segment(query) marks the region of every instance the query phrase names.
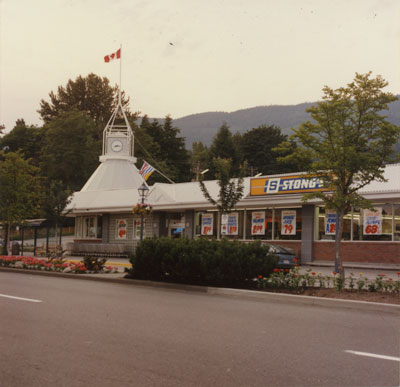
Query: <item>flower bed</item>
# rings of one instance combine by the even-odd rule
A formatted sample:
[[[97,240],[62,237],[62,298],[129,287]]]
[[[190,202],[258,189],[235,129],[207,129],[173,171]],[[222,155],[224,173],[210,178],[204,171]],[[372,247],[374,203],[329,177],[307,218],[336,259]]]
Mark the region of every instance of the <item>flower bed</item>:
[[[62,259],[57,259],[49,260],[32,257],[18,256],[0,256],[0,266],[6,267],[26,269],[58,272],[79,274],[86,273],[93,273],[93,271],[89,271],[83,262],[67,262]],[[118,271],[118,267],[108,266],[103,267],[103,272],[108,273],[114,273]]]
[[[365,292],[398,295],[400,294],[400,272],[397,273],[397,279],[390,278],[383,274],[378,274],[375,279],[369,279],[361,274],[357,277],[352,273],[344,280],[335,272],[330,275],[324,275],[314,272],[310,268],[303,274],[299,274],[299,267],[292,269],[274,269],[273,273],[268,277],[258,276],[257,281],[257,287],[260,289],[289,290],[293,292],[302,293],[307,290],[326,289],[331,288],[338,292],[347,291],[361,293]]]

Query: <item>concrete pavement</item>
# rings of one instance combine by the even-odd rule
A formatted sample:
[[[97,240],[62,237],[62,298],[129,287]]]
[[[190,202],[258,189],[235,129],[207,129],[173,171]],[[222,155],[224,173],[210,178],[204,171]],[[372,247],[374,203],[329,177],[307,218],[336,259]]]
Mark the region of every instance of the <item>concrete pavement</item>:
[[[0,375],[1,385],[13,387],[69,387],[148,386],[183,387],[216,386],[220,387],[259,386],[273,387],[392,386],[399,385],[399,345],[398,314],[382,311],[335,308],[326,301],[320,306],[292,302],[293,296],[277,302],[275,298],[244,300],[240,297],[209,296],[203,293],[119,285],[103,282],[91,282],[71,278],[83,278],[79,275],[60,278],[0,272]],[[360,357],[355,352],[370,355]]]

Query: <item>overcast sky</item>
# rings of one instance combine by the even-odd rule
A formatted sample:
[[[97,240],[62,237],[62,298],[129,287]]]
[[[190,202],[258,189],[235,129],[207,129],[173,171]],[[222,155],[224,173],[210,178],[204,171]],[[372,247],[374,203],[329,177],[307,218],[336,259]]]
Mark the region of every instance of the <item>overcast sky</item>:
[[[131,99],[131,110],[154,117],[163,117],[169,113],[174,118],[207,111],[230,111],[262,105],[294,104],[319,100],[322,95],[321,89],[325,85],[335,88],[345,85],[353,79],[355,72],[364,73],[371,70],[374,75],[380,74],[390,83],[388,90],[400,94],[400,0],[142,0],[0,0],[0,122],[10,131],[18,118],[24,118],[27,124],[42,125],[37,112],[41,98],[48,100],[48,93],[80,75],[85,76],[92,72],[109,78],[112,84],[119,83],[119,62],[104,63],[104,56],[116,51],[122,43],[122,88]]]

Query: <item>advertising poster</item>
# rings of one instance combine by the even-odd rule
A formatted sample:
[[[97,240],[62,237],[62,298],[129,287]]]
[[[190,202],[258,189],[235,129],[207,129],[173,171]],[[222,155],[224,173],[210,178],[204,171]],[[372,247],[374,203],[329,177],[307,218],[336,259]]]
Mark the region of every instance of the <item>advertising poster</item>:
[[[136,221],[135,219],[135,237],[136,239],[140,239],[141,221],[141,219],[137,219]],[[145,237],[146,225],[146,221],[144,218],[143,225],[143,234]]]
[[[296,211],[294,210],[285,210],[287,211],[282,211],[281,233],[281,235],[296,235]]]
[[[336,235],[336,223],[337,225],[336,218],[336,212],[332,210],[326,210],[325,217],[325,234],[328,235]]]
[[[251,235],[264,235],[265,233],[265,211],[253,211],[252,214],[252,220]]]
[[[221,216],[221,235],[238,235],[238,213],[232,213],[228,214],[225,214]]]
[[[364,217],[363,232],[364,235],[381,235],[382,233],[382,208],[378,208],[378,209],[374,211],[366,209],[365,209],[363,213]]]
[[[201,235],[213,235],[213,214],[203,214],[202,217],[201,231]]]
[[[128,239],[127,238],[127,220],[125,219],[118,219],[117,222],[117,239],[122,240]]]

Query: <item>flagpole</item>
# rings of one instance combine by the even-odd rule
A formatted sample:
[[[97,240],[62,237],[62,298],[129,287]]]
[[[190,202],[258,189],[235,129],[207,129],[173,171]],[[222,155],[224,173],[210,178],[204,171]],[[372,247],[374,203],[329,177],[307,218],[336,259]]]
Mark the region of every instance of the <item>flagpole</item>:
[[[122,75],[122,44],[120,44],[120,68],[119,91],[119,102],[121,105],[122,107],[121,90],[122,83],[121,81],[122,77],[121,73]]]

